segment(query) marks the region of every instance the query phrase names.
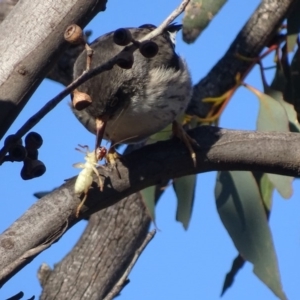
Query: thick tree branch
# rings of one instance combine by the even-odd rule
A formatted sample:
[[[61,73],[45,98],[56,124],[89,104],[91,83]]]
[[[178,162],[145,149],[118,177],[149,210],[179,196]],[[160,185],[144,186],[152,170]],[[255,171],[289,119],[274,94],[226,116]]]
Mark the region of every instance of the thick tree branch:
[[[128,267],[122,276],[113,288],[106,296],[103,300],[111,300],[115,298],[116,296],[120,294],[120,293],[124,287],[128,282],[128,277],[130,273],[137,261],[140,256],[148,244],[153,238],[156,233],[155,229],[150,232],[147,235],[141,246],[137,249],[135,253],[133,258]]]
[[[65,51],[63,53],[59,58],[57,62],[50,71],[47,75],[47,78],[51,79],[62,84],[66,86],[72,82],[73,78],[73,66],[76,60],[79,55],[84,49],[84,45],[74,45],[68,44]],[[0,0],[0,23],[5,19],[15,5],[17,4],[18,0]],[[90,33],[86,35],[88,37]]]
[[[11,11],[18,1],[19,0],[1,0],[0,3],[0,23],[2,22]]]
[[[135,249],[139,248],[143,242],[147,233],[150,222],[150,218],[142,201],[139,194],[134,194],[119,202],[115,205],[92,215],[90,219],[87,227],[81,238],[69,254],[58,264],[56,264],[53,271],[39,272],[39,276],[43,289],[41,299],[76,299],[81,300],[86,299],[90,300],[102,299],[106,296],[119,280],[131,262],[134,255]]]
[[[298,0],[263,0],[259,6],[232,43],[228,50],[215,66],[211,70],[199,83],[194,86],[193,96],[187,112],[192,115],[196,115],[203,118],[207,115],[212,105],[209,103],[203,103],[202,100],[207,97],[216,97],[220,96],[230,89],[236,84],[235,77],[239,73],[243,76],[253,66],[253,62],[244,60],[237,57],[236,54],[239,54],[245,57],[252,58],[256,58],[271,39],[292,7]]]
[[[144,188],[169,179],[187,175],[216,170],[242,170],[259,171],[299,177],[300,173],[300,154],[298,150],[300,142],[300,135],[296,133],[262,132],[240,131],[227,130],[214,127],[204,126],[191,131],[191,136],[202,146],[196,150],[197,166],[193,167],[193,162],[185,146],[176,139],[157,143],[143,148],[125,156],[122,163],[118,161],[118,170],[121,175],[120,179],[117,171],[106,168],[100,168],[99,172],[105,177],[105,187],[102,193],[94,183],[94,188],[89,191],[89,195],[80,217],[84,217],[114,204],[126,197]],[[74,186],[75,178],[73,178],[52,193],[45,196],[35,204],[7,230],[0,237],[0,284],[3,285],[11,276],[28,263],[38,254],[36,249],[45,245],[49,246],[59,238],[62,233],[80,220],[75,218],[75,212],[80,200],[74,193]]]
[[[73,0],[67,1],[62,5],[61,1],[57,0],[45,1],[34,0],[30,1],[20,1],[1,24],[0,63],[0,136],[1,139],[5,133],[37,87],[46,75],[67,45],[63,37],[64,31],[69,24],[75,23],[83,27],[100,11],[105,9],[106,0]]]

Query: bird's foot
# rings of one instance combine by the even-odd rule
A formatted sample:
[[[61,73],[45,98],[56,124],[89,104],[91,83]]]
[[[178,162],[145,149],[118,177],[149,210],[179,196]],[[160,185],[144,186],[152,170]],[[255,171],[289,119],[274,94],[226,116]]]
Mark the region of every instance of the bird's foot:
[[[122,155],[117,152],[114,148],[113,148],[109,149],[109,150],[106,156],[106,158],[107,162],[113,166],[115,166],[117,162],[118,159],[119,161],[122,157]]]
[[[108,162],[112,169],[115,169],[118,173],[119,178],[121,178],[120,172],[119,171],[117,167],[117,161],[122,159],[123,156],[116,151],[114,147],[111,147],[106,155],[106,161]]]
[[[172,130],[174,135],[176,136],[185,144],[189,151],[192,159],[193,161],[194,166],[196,166],[196,154],[193,148],[193,146],[196,147],[200,147],[198,143],[192,138],[188,135],[184,129],[181,124],[180,125],[177,121],[173,121],[172,126]]]

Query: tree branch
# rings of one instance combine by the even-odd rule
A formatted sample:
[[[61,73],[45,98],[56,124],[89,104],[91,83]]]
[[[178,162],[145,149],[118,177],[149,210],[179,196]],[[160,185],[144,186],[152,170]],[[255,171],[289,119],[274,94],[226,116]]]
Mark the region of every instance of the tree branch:
[[[248,69],[253,67],[253,62],[249,60],[247,61],[237,57],[236,54],[250,58],[257,58],[263,49],[271,39],[292,7],[298,0],[263,0],[254,13],[239,33],[225,54],[211,70],[206,77],[202,79],[194,87],[192,100],[187,110],[187,114],[196,115],[205,118],[211,108],[212,103],[203,103],[202,100],[207,97],[216,97],[220,96],[233,87],[236,83],[235,78],[239,72],[242,76],[250,70]]]
[[[75,23],[83,27],[100,11],[105,9],[106,0],[74,0],[66,1],[63,6],[60,0],[45,1],[34,0],[30,1],[20,1],[1,24],[0,65],[0,139],[4,135],[19,113],[23,108],[32,94],[68,44],[64,41],[63,32],[71,23]]]
[[[2,22],[11,11],[16,4],[17,4],[18,0],[2,0],[0,3],[0,23]]]
[[[117,295],[119,295],[121,291],[128,282],[128,276],[136,263],[138,259],[148,244],[153,238],[156,233],[155,229],[150,232],[147,235],[141,246],[137,249],[135,253],[133,258],[128,267],[122,276],[113,288],[104,299],[105,300],[110,300],[114,299]]]
[[[73,66],[76,60],[79,55],[84,49],[84,45],[76,45],[68,44],[65,51],[63,53],[59,58],[57,62],[49,72],[47,75],[47,78],[60,83],[66,86],[72,82],[73,78]],[[4,20],[13,8],[18,2],[18,0],[0,0],[0,24]]]
[[[139,193],[128,197],[114,205],[91,216],[87,227],[81,238],[72,250],[60,263],[56,264],[53,271],[48,270],[45,275],[41,277],[42,272],[39,271],[39,276],[43,289],[41,300],[52,299],[93,300],[104,298],[118,282],[130,264],[133,258],[135,250],[140,247],[146,237],[150,222],[150,217],[148,216],[146,208],[141,199]],[[42,269],[46,269],[44,265]]]
[[[93,187],[90,191],[85,206],[83,206],[81,218],[112,205],[124,198],[142,189],[166,180],[192,174],[217,170],[246,170],[280,174],[298,177],[300,173],[300,155],[298,148],[300,141],[300,135],[296,133],[237,131],[221,129],[216,127],[203,126],[191,131],[191,135],[202,147],[195,149],[197,164],[195,168],[189,153],[184,145],[176,139],[150,145],[125,156],[122,163],[118,161],[118,170],[121,175],[120,179],[117,171],[101,167],[98,172],[106,178],[104,190],[102,193],[94,182]],[[81,219],[75,219],[75,211],[81,200],[74,193],[75,177],[51,193],[42,198],[35,204],[7,230],[0,237],[0,284],[2,285],[20,269],[32,260],[38,253],[28,256],[29,251],[43,245],[52,243],[59,239],[61,232],[71,227]]]

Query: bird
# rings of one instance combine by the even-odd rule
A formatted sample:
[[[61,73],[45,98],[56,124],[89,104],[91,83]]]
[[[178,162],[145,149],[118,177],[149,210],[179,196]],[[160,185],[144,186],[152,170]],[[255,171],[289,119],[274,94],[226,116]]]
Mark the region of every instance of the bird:
[[[103,138],[111,142],[111,145],[137,143],[162,130],[177,119],[179,115],[183,114],[191,98],[192,92],[192,82],[186,61],[175,52],[175,35],[181,29],[183,25],[173,23],[168,25],[161,34],[151,39],[158,47],[157,55],[150,57],[145,57],[138,49],[133,52],[133,63],[131,67],[125,69],[115,65],[110,69],[90,79],[78,87],[77,91],[88,94],[92,100],[90,105],[81,110],[71,107],[75,115],[87,130],[96,135],[96,147],[99,147]],[[89,45],[93,52],[90,68],[94,68],[106,62],[124,50],[124,46],[119,45],[114,42],[114,30],[99,37]],[[148,23],[139,27],[125,29],[131,33],[133,41],[138,41],[157,27]],[[74,79],[78,78],[86,69],[87,55],[84,50],[75,61],[73,72]],[[108,152],[115,152],[111,148]]]

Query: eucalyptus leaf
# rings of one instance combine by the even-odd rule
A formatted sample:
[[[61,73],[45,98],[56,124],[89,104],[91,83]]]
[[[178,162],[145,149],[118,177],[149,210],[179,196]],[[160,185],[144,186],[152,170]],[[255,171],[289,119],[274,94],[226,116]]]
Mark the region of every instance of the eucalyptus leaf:
[[[258,184],[261,196],[265,207],[266,213],[267,218],[268,218],[271,210],[272,204],[272,199],[274,188],[274,186],[270,180],[268,176],[268,174],[261,173],[261,177],[259,179]]]
[[[276,187],[276,189],[280,194],[283,198],[288,199],[292,196],[293,192],[293,190],[292,183],[294,179],[293,177],[267,173],[267,175],[272,184]]]
[[[270,96],[257,90],[252,90],[259,99],[259,112],[257,120],[257,130],[262,131],[270,131],[289,132],[289,122],[287,114],[285,109],[282,104]]]
[[[147,140],[147,144],[151,144],[158,141],[162,141],[170,139],[170,138],[172,135],[172,124],[169,124],[168,126],[159,132],[154,134]]]
[[[262,131],[273,131],[290,132],[290,124],[293,124],[295,129],[299,124],[296,118],[296,113],[291,105],[283,100],[280,92],[275,91],[270,88],[266,87],[265,88],[270,95],[261,92],[251,87],[249,88],[255,93],[259,100],[260,105],[259,110],[257,121],[257,130]],[[268,174],[269,179],[284,199],[285,198],[289,198],[292,194],[293,191],[292,186],[293,177],[274,174]],[[273,98],[276,97],[277,99]]]
[[[173,187],[177,197],[177,203],[178,203],[177,207],[176,220],[182,223],[184,228],[187,230],[191,217],[193,207],[195,192],[197,175],[190,175],[189,176],[185,176],[180,178],[177,178],[173,180]]]
[[[255,179],[251,172],[241,171],[235,171],[231,172],[219,172],[215,189],[216,202],[219,215],[223,223],[241,256],[246,260],[252,263],[254,267],[253,272],[273,291],[275,295],[281,299],[287,299],[282,289],[281,281],[278,266],[277,259],[274,247],[271,232],[268,223],[259,188]]]
[[[163,184],[148,187],[142,190],[141,191],[142,198],[146,207],[150,217],[155,225],[156,227],[155,214],[155,207],[162,194],[163,194],[165,190],[164,188],[167,184],[167,182],[161,183]]]
[[[193,43],[205,28],[206,28],[213,18],[223,6],[227,0],[191,0],[185,10],[185,14],[183,20],[183,40],[187,43]]]
[[[283,99],[283,95],[281,91],[278,91],[268,87],[265,92],[268,95],[281,104],[283,108],[284,108],[288,118],[289,124],[289,131],[294,132],[300,132],[300,125],[297,117],[297,113],[293,105],[287,102]]]
[[[156,186],[151,186],[146,188],[141,191],[142,197],[143,200],[145,204],[151,219],[152,219],[153,223],[155,220],[155,196]]]

